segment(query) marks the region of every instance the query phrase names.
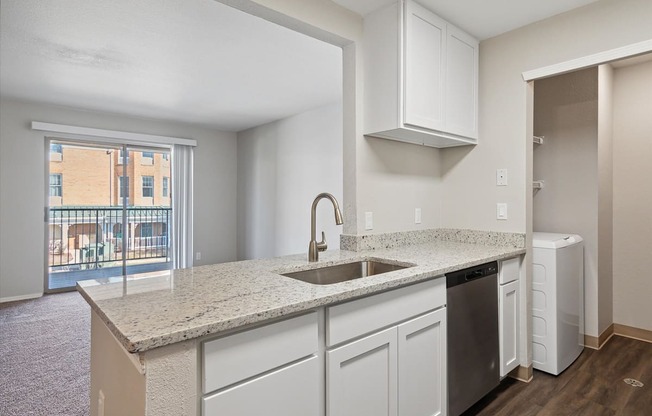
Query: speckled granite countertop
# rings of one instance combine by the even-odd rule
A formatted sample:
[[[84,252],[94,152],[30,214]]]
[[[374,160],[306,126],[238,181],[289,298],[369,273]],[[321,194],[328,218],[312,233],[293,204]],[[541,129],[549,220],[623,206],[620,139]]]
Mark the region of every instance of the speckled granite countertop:
[[[379,250],[355,251],[332,250],[321,253],[319,263],[308,263],[305,254],[266,259],[226,263],[150,274],[146,277],[91,280],[77,283],[78,290],[125,348],[130,352],[141,352],[182,341],[220,332],[263,321],[312,309],[439,276],[451,271],[524,253],[525,249],[506,246],[497,246],[441,241]],[[279,275],[282,273],[349,262],[367,258],[376,258],[398,263],[412,263],[417,266],[388,273],[330,285],[318,286]]]

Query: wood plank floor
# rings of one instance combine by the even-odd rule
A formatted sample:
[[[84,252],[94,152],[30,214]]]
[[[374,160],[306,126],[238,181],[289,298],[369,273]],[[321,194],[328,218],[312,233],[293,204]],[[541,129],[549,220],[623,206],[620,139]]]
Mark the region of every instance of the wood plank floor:
[[[462,415],[465,416],[567,416],[652,416],[652,343],[645,342],[619,336],[615,336],[600,350],[585,349],[577,360],[559,376],[554,376],[535,370],[533,380],[529,383],[520,382],[510,378],[505,379],[498,388]],[[644,383],[644,388],[631,386],[622,381],[626,378],[632,378]]]

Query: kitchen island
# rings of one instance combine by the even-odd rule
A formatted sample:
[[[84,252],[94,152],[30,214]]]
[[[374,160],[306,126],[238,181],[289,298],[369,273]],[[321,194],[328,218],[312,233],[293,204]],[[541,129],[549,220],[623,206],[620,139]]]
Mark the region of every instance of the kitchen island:
[[[204,266],[115,279],[79,282],[77,288],[92,308],[91,382],[91,414],[170,415],[198,415],[202,406],[202,395],[206,395],[206,375],[202,365],[206,343],[266,325],[315,312],[319,336],[315,357],[323,360],[325,308],[371,295],[394,292],[398,289],[422,282],[435,281],[448,272],[492,261],[515,257],[525,253],[523,236],[505,242],[501,235],[494,239],[485,237],[471,244],[467,234],[438,233],[433,239],[406,239],[388,244],[386,239],[378,239],[379,244],[372,246],[358,238],[354,248],[361,251],[335,250],[322,253],[318,263],[308,263],[305,254]],[[289,272],[340,264],[363,259],[381,259],[386,262],[413,266],[404,269],[329,285],[314,285],[280,275]],[[323,373],[322,360],[318,365]]]

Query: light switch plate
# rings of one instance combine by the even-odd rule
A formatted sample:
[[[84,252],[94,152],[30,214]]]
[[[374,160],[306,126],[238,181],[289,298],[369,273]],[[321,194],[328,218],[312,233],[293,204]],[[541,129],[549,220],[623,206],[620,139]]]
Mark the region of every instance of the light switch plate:
[[[507,204],[505,203],[497,203],[497,219],[500,220],[506,220],[507,218]]]
[[[415,208],[415,224],[421,224],[422,220],[422,215],[421,208]]]
[[[365,212],[365,230],[372,230],[373,228],[373,212]]]
[[[507,169],[497,169],[496,174],[496,185],[499,186],[507,186],[508,182],[507,175]]]

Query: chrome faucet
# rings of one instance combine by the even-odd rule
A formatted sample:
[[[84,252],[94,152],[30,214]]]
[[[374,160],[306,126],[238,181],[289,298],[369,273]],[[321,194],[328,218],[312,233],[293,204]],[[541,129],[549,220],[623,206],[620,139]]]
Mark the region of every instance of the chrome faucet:
[[[342,215],[337,201],[333,195],[329,193],[320,193],[313,201],[311,209],[311,239],[309,245],[309,249],[308,258],[309,262],[314,262],[318,261],[318,252],[327,250],[327,246],[325,238],[325,234],[322,230],[322,240],[319,242],[316,241],[316,208],[319,201],[324,198],[328,198],[333,204],[336,224],[339,225],[343,224]]]

